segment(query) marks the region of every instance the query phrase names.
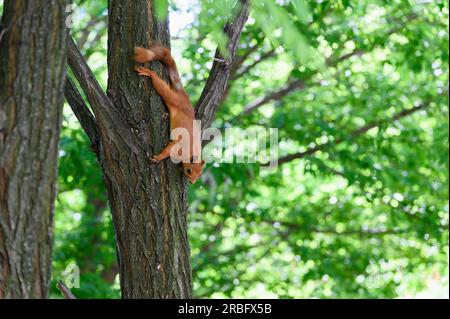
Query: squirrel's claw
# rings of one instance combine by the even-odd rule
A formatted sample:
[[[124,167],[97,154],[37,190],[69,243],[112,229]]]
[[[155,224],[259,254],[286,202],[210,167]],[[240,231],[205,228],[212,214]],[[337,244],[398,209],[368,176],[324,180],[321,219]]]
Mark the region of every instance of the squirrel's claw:
[[[140,75],[147,75],[146,72],[145,68],[139,66],[135,66],[134,70]]]
[[[150,157],[149,158],[150,162],[157,164],[158,163],[161,161],[159,157],[158,159],[158,156],[152,156]]]
[[[155,72],[146,68],[138,66],[135,66],[134,70],[141,76],[144,76],[151,77],[155,75]]]

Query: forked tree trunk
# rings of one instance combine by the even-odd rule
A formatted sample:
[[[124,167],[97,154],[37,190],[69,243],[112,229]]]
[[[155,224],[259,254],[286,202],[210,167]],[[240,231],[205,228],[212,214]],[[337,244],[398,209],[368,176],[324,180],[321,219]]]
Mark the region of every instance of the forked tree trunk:
[[[102,91],[92,72],[73,41],[69,40],[69,65],[85,93],[93,111],[91,114],[73,83],[68,80],[65,93],[68,101],[92,143],[103,170],[115,229],[122,298],[192,298],[192,283],[187,225],[187,183],[180,166],[168,160],[156,165],[149,161],[148,156],[159,153],[169,141],[169,122],[168,111],[148,80],[138,76],[134,71],[133,55],[135,46],[149,46],[154,40],[169,47],[169,30],[167,21],[157,22],[152,0],[139,0],[129,1],[109,0],[109,13],[108,68],[109,74],[107,95]],[[248,16],[249,0],[240,0],[234,21],[224,29],[230,39],[227,57],[223,57],[218,53],[196,115],[209,125],[225,90],[229,73],[243,26]],[[166,69],[158,62],[154,62],[151,67],[167,79]]]
[[[69,64],[88,99],[94,114],[91,114],[71,81],[67,82],[65,94],[69,103],[91,141],[102,167],[115,229],[118,264],[121,288],[123,298],[192,298],[192,284],[190,262],[190,252],[187,235],[187,186],[179,166],[168,161],[154,166],[147,157],[159,151],[169,142],[169,123],[165,106],[148,80],[142,79],[135,73],[133,59],[135,46],[149,46],[153,38],[166,45],[170,43],[167,22],[157,23],[154,14],[153,1],[147,0],[126,1],[109,0],[109,19],[108,62],[109,78],[107,95],[103,92],[73,40],[69,40]],[[155,63],[154,68],[164,75],[164,67]]]
[[[53,227],[53,211],[56,189],[58,147],[63,99],[63,85],[65,81],[67,40],[66,13],[67,0],[28,1],[22,0],[5,0],[0,33],[0,298],[44,298],[48,296],[51,271],[51,255]]]

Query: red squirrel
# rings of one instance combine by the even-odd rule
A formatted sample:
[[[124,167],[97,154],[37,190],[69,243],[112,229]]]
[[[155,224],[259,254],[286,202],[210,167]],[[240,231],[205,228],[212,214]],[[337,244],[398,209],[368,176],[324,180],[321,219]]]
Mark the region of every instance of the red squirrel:
[[[136,65],[135,70],[141,76],[150,77],[154,87],[165,103],[169,111],[170,117],[170,128],[171,132],[178,129],[184,129],[190,136],[177,136],[177,139],[171,141],[160,154],[150,158],[151,161],[158,163],[170,156],[180,162],[183,168],[183,172],[191,183],[195,183],[202,173],[205,163],[201,158],[201,131],[195,120],[195,115],[194,110],[187,94],[181,82],[176,64],[168,48],[158,44],[154,44],[148,49],[140,47],[135,48],[135,55],[134,60],[139,63],[147,63],[153,61],[159,61],[167,67],[170,80],[170,85],[163,80],[153,71]],[[183,149],[190,151],[186,152],[182,152]]]

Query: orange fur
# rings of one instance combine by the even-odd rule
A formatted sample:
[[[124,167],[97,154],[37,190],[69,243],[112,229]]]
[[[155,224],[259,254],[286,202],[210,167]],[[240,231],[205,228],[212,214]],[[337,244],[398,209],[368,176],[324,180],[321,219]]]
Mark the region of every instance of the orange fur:
[[[152,161],[159,162],[169,157],[173,147],[177,147],[188,144],[189,154],[183,154],[179,152],[173,154],[181,163],[183,167],[183,172],[191,183],[195,183],[197,179],[201,176],[205,163],[204,161],[198,162],[197,159],[201,158],[201,135],[200,128],[194,123],[195,119],[195,114],[191,104],[182,84],[180,78],[175,62],[168,49],[161,45],[156,44],[149,49],[139,47],[135,49],[135,61],[139,63],[147,63],[153,61],[160,61],[167,67],[170,80],[170,85],[163,80],[153,71],[143,67],[135,67],[135,71],[142,76],[150,77],[155,89],[164,101],[169,111],[170,117],[170,129],[185,128],[189,134],[189,140],[185,141],[178,139],[169,143],[161,153],[151,158]]]

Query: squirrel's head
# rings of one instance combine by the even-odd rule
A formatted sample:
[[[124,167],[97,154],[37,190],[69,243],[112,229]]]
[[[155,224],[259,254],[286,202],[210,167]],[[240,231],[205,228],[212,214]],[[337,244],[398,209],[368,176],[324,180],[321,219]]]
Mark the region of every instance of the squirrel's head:
[[[194,184],[202,174],[205,163],[204,159],[199,163],[182,163],[183,169],[183,171],[185,175],[188,179],[190,183]]]

